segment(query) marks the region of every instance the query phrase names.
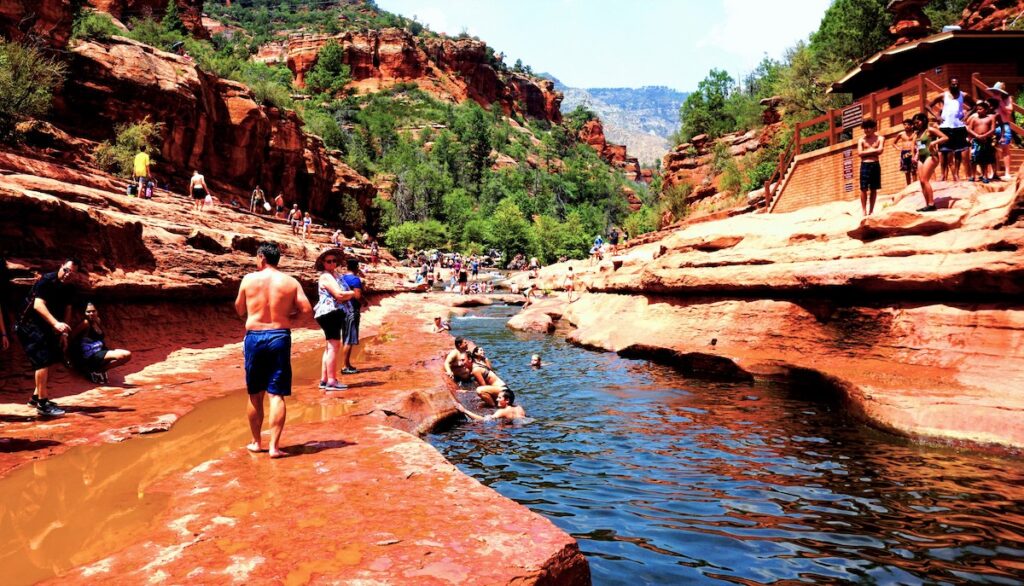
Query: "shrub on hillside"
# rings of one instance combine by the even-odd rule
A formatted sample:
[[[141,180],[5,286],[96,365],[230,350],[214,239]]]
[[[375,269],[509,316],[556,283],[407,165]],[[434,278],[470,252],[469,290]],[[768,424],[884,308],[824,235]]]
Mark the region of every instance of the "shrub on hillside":
[[[344,63],[344,51],[338,43],[332,40],[323,46],[317,54],[316,62],[305,78],[307,90],[314,95],[323,93],[334,95],[342,91],[351,79],[349,66]]]
[[[51,104],[53,91],[63,79],[66,69],[63,64],[47,57],[36,49],[0,39],[0,141],[12,141],[18,138],[16,126],[19,121],[40,116],[47,112]]]
[[[427,220],[419,222],[404,222],[388,229],[385,235],[385,240],[392,251],[403,252],[409,250],[419,250],[437,248],[443,246],[447,241],[447,234],[444,226],[438,220]]]
[[[673,186],[663,192],[660,209],[660,213],[669,212],[676,221],[683,218],[688,214],[687,202],[693,188],[691,184],[687,183],[682,183]]]
[[[83,8],[75,19],[72,30],[71,40],[108,40],[111,36],[125,34],[122,30],[115,25],[110,15],[104,12],[96,11]]]
[[[102,169],[120,176],[128,178],[132,176],[134,156],[144,147],[152,153],[163,129],[164,124],[151,122],[148,117],[141,121],[133,124],[118,125],[113,143],[106,141],[101,142],[95,149],[93,153],[94,162]]]
[[[623,223],[623,228],[630,237],[635,237],[647,233],[655,231],[658,227],[658,219],[657,211],[653,208],[649,206],[643,206],[641,209],[627,216]]]

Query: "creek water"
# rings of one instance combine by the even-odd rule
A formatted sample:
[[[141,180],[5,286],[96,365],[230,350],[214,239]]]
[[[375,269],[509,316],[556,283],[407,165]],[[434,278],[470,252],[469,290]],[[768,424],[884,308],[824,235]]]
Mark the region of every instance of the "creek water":
[[[514,390],[532,421],[510,424],[466,422],[428,438],[450,461],[485,484],[541,514],[576,538],[590,563],[594,584],[769,583],[780,582],[898,584],[1024,584],[1024,462],[908,443],[845,418],[836,405],[799,396],[780,384],[723,384],[687,380],[668,367],[572,347],[561,338],[507,331],[505,321],[518,309],[492,306],[453,321],[453,331],[485,347],[497,371]],[[545,367],[533,371],[528,364],[531,353],[541,353]],[[470,392],[460,397],[471,409],[482,409]]]

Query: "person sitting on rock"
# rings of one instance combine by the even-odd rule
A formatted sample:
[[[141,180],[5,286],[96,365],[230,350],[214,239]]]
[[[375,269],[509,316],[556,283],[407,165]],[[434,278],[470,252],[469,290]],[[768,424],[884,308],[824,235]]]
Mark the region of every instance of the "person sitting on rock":
[[[442,320],[441,316],[435,316],[433,323],[433,333],[439,333],[446,332],[450,331],[450,324],[447,322]]]
[[[521,406],[515,405],[515,393],[507,388],[498,393],[496,402],[498,409],[493,413],[484,417],[469,410],[456,400],[456,409],[472,419],[478,421],[507,420],[511,421],[519,419],[524,419],[526,416],[525,411]]]
[[[467,364],[468,352],[470,343],[462,337],[456,337],[454,341],[454,349],[449,352],[445,359],[443,367],[447,376],[458,382],[464,382],[472,379],[472,368],[471,363]]]
[[[105,384],[109,381],[106,372],[113,368],[126,364],[132,359],[132,354],[129,350],[121,349],[109,349],[106,344],[105,335],[97,308],[94,303],[90,302],[85,305],[85,318],[73,331],[71,337],[76,342],[70,347],[74,362],[85,372],[93,383],[100,384]]]

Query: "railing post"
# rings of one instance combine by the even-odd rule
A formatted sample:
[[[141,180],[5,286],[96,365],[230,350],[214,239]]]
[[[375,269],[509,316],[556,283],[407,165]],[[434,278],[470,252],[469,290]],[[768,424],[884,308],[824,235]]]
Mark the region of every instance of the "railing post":
[[[829,132],[829,146],[833,146],[836,142],[835,114],[836,110],[830,109],[828,114]]]
[[[918,73],[918,89],[920,105],[920,112],[926,112],[927,104],[927,94],[926,90],[925,77],[924,73]]]
[[[877,122],[876,109],[877,108],[876,97],[877,92],[872,92],[870,95],[870,113],[869,117]]]
[[[770,203],[772,196],[770,189],[770,185],[771,181],[766,179],[764,186],[765,202],[765,207],[766,211],[770,207]]]
[[[796,123],[795,127],[793,144],[795,149],[794,156],[799,155],[800,153],[800,138],[801,140],[800,131],[800,123]]]
[[[978,97],[979,75],[976,71],[971,76],[971,80],[970,84],[971,88],[971,98],[977,103]]]

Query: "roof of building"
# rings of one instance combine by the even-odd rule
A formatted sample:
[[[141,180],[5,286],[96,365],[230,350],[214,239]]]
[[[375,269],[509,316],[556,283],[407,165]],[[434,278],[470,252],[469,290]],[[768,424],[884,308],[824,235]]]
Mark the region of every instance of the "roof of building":
[[[909,77],[936,66],[949,63],[986,61],[1018,63],[1024,51],[1024,31],[971,31],[957,30],[938,33],[880,51],[865,60],[832,85],[829,91],[835,93],[852,93],[856,95],[864,95],[893,83],[901,83]]]

